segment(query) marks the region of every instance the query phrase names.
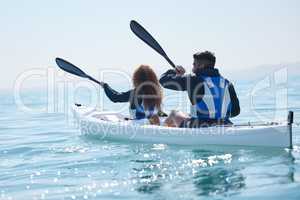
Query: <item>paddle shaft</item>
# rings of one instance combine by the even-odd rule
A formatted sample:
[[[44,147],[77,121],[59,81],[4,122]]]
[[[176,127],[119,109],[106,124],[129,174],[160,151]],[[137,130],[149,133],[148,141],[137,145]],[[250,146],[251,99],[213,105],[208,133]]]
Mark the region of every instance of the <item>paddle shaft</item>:
[[[177,69],[176,65],[173,62],[167,55],[161,46],[153,36],[142,26],[137,22],[133,20],[130,23],[130,27],[132,31],[135,35],[149,46],[158,53],[165,58],[168,63],[175,69]]]
[[[88,79],[93,81],[101,86],[103,86],[103,83],[99,81],[88,75],[87,76]]]
[[[173,68],[177,70],[177,67],[176,66],[170,59],[166,54],[164,57],[167,61]]]

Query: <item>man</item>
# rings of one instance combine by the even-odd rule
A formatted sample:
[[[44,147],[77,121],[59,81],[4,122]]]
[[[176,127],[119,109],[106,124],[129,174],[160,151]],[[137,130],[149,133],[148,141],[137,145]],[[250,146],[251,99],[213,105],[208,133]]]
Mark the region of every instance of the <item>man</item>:
[[[193,74],[184,75],[186,70],[181,66],[177,66],[177,70],[169,70],[161,76],[160,83],[164,88],[181,91],[187,91],[191,105],[191,110],[190,117],[184,117],[180,122],[178,115],[176,118],[176,112],[171,114],[171,118],[174,117],[176,126],[183,127],[194,127],[209,126],[219,124],[231,124],[229,118],[237,116],[240,112],[239,101],[233,86],[229,81],[221,76],[215,66],[216,58],[213,53],[207,51],[203,52],[200,52],[193,55],[194,60],[193,65]],[[170,122],[170,118],[166,121]]]

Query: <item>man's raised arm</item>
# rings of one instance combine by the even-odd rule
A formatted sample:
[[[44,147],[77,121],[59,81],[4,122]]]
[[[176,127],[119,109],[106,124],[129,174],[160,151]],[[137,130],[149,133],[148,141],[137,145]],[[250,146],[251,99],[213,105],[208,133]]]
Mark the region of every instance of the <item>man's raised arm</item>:
[[[180,91],[184,91],[187,90],[187,84],[188,76],[183,75],[179,75],[175,70],[171,69],[169,70],[163,74],[161,76],[159,81],[162,86],[163,87],[168,89]]]

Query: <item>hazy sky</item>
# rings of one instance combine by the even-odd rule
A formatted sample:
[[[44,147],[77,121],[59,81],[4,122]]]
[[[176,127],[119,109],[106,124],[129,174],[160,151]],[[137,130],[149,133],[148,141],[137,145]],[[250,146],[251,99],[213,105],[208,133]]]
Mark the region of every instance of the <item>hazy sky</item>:
[[[168,64],[157,54],[132,34],[129,28],[130,19],[135,19],[148,29],[158,40],[175,63],[190,67],[192,62],[192,54],[199,50],[210,50],[216,53],[217,59],[217,65],[223,70],[249,68],[265,64],[278,64],[286,62],[296,62],[300,60],[300,0],[248,0],[204,1],[200,0],[190,1],[158,0],[146,1],[97,1],[71,0],[67,1],[59,0],[44,1],[36,0],[0,0],[0,10],[1,16],[0,59],[1,69],[0,88],[11,88],[14,81],[20,73],[32,68],[55,67],[54,57],[63,57],[80,66],[92,74],[96,74],[98,69],[107,68],[117,69],[126,68],[130,73],[138,64],[145,63],[152,65],[157,69],[163,70],[168,68]]]

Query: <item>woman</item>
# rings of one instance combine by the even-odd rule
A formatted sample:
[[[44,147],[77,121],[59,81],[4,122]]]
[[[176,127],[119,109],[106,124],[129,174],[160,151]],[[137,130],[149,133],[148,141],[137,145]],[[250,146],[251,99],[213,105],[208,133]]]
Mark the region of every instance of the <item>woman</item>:
[[[131,119],[143,119],[147,118],[151,124],[159,125],[160,123],[159,116],[161,115],[162,91],[156,75],[149,65],[140,65],[135,71],[133,75],[132,82],[133,80],[134,89],[130,90],[126,92],[118,92],[114,90],[106,83],[102,83],[105,93],[109,99],[113,102],[130,102],[129,110]]]

